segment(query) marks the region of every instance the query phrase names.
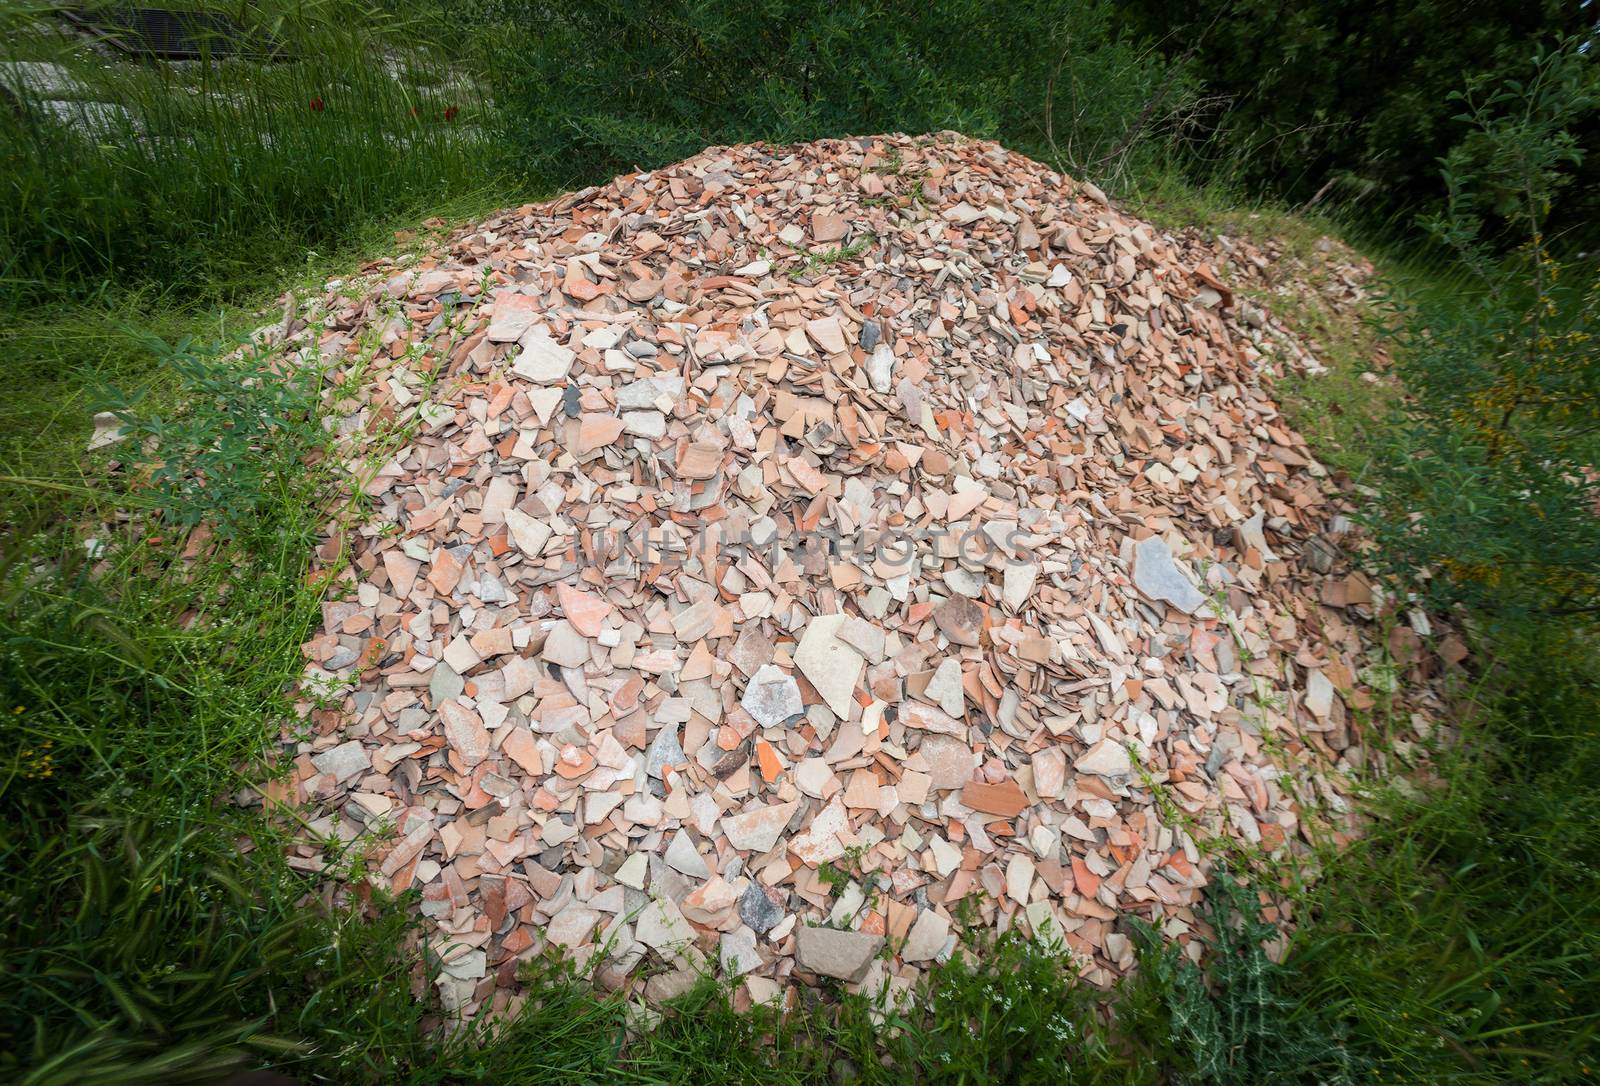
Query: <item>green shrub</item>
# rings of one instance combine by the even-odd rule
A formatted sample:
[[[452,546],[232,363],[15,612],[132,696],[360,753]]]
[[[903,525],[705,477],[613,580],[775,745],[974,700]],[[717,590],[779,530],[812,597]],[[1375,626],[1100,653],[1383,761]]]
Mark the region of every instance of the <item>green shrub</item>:
[[[1594,63],[1573,45],[1535,57],[1530,76],[1477,98],[1458,96],[1473,132],[1444,161],[1449,206],[1426,225],[1457,252],[1470,278],[1451,296],[1426,296],[1401,316],[1396,333],[1400,375],[1409,394],[1392,429],[1392,443],[1366,518],[1385,562],[1408,583],[1423,585],[1437,605],[1464,603],[1486,616],[1593,614],[1600,605],[1600,365],[1596,361],[1600,298],[1591,267],[1562,265],[1547,234],[1547,218],[1574,165],[1585,158],[1573,126],[1600,98],[1589,72]],[[1522,242],[1508,258],[1496,256],[1492,220],[1521,232]]]
[[[1024,1084],[1099,1082],[1124,1060],[1113,1049],[1113,1035],[1098,1013],[1101,994],[1078,980],[1058,938],[1030,939],[1013,930],[998,936],[977,924],[963,931],[962,951],[934,971],[912,1005],[903,1011],[912,1025],[889,1050],[900,1066],[916,1072],[916,1080],[931,1083],[962,1083],[981,1072],[993,1081]]]
[[[1442,199],[1437,163],[1470,133],[1450,95],[1474,87],[1491,89],[1524,76],[1529,55],[1573,35],[1593,35],[1593,12],[1564,0],[1474,0],[1379,0],[1358,5],[1332,0],[1284,4],[1276,0],[1182,0],[1130,0],[1121,6],[1135,27],[1172,55],[1192,56],[1204,80],[1209,108],[1200,118],[1193,177],[1205,184],[1220,167],[1262,190],[1296,203],[1317,197],[1363,208],[1372,219],[1410,216]],[[1600,190],[1600,162],[1565,167],[1576,180],[1558,214],[1561,225],[1593,233]],[[1572,119],[1591,144],[1600,137],[1600,113],[1592,109]]]
[[[567,4],[506,0],[475,8],[489,52],[504,138],[524,170],[562,186],[599,181],[628,169],[656,167],[713,146],[758,140],[782,142],[883,132],[955,129],[972,136],[1001,138],[1014,148],[1094,178],[1121,177],[1154,154],[1152,135],[1169,134],[1194,93],[1189,77],[1125,36],[1109,4],[1042,0],[997,5],[971,0],[759,0],[748,5],[675,0],[646,5],[617,0]]]

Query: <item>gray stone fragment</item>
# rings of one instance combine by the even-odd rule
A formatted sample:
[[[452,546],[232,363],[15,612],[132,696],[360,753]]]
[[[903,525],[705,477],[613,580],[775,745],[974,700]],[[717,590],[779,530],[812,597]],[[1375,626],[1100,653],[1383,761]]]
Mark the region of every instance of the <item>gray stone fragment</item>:
[[[124,107],[114,103],[84,100],[48,100],[36,103],[40,110],[55,121],[93,135],[112,137],[126,133],[142,134],[143,125]]]
[[[1207,599],[1180,570],[1165,542],[1161,538],[1152,536],[1135,544],[1133,580],[1139,591],[1150,599],[1168,603],[1191,616],[1207,603]]]
[[[1304,702],[1306,708],[1319,720],[1326,720],[1331,713],[1335,694],[1335,689],[1332,683],[1321,670],[1309,669],[1306,676],[1307,680]]]
[[[949,789],[962,788],[971,778],[976,767],[973,752],[968,742],[945,735],[927,734],[922,737],[919,751],[932,778],[932,787],[936,789]]]
[[[738,903],[738,908],[741,921],[758,934],[765,934],[784,919],[786,912],[781,903],[774,900],[770,892],[765,890],[757,883],[752,881],[741,896]]]
[[[949,921],[931,909],[921,910],[909,932],[901,956],[902,960],[908,963],[931,960],[942,952],[949,936]]]
[[[636,921],[636,937],[640,943],[660,953],[691,945],[694,940],[694,930],[684,918],[677,906],[670,901],[657,898],[639,914]]]
[[[668,865],[691,878],[702,879],[708,878],[710,873],[704,859],[697,851],[686,829],[680,829],[670,843],[664,857]]]
[[[920,426],[922,421],[922,413],[924,405],[922,394],[915,384],[908,379],[903,378],[896,384],[896,396],[906,418],[914,425]]]
[[[652,899],[646,892],[629,887],[624,887],[624,906],[622,916],[635,915],[647,906]]]
[[[797,943],[796,950],[797,966],[808,971],[852,983],[861,982],[884,943],[884,937],[857,932],[835,930],[830,928],[802,926],[796,929]]]
[[[1128,776],[1132,771],[1132,762],[1124,746],[1110,738],[1103,738],[1074,762],[1074,768],[1081,773],[1088,773],[1107,778],[1118,778]]]
[[[1269,562],[1277,560],[1277,556],[1267,544],[1264,534],[1265,510],[1258,510],[1254,515],[1238,525],[1237,529],[1245,543],[1259,551],[1263,560]]]
[[[458,699],[464,692],[465,680],[447,664],[441,660],[434,667],[430,680],[429,687],[431,702],[436,706],[447,700]]]
[[[511,368],[513,372],[535,383],[552,385],[564,381],[570,371],[575,355],[572,351],[553,340],[540,328],[533,328],[520,338],[521,351],[516,356]]]
[[[562,667],[582,667],[590,660],[590,643],[564,618],[554,623],[547,634],[540,654],[544,660]]]
[[[981,597],[987,584],[987,579],[960,566],[955,566],[943,572],[943,581],[951,591],[962,596],[975,599]]]
[[[1037,581],[1040,571],[1040,565],[1036,563],[1008,562],[1004,568],[1002,597],[1007,606],[1014,612],[1021,610],[1030,596]]]
[[[502,603],[509,602],[511,598],[498,579],[490,575],[484,575],[479,578],[475,592],[483,603]]]
[[[441,1006],[447,1011],[453,1013],[461,1011],[469,1006],[477,988],[477,981],[454,977],[442,971],[434,982],[439,990]]]
[[[1332,571],[1337,555],[1336,550],[1322,539],[1314,537],[1308,541],[1305,553],[1310,564],[1317,573],[1326,575]]]
[[[0,84],[20,94],[43,98],[70,97],[83,92],[83,86],[65,66],[47,61],[9,61],[0,64]]]
[[[837,638],[837,632],[847,616],[842,613],[814,616],[807,625],[793,656],[794,663],[816,689],[833,712],[841,718],[849,718],[852,695],[865,666],[864,660],[858,652]]]
[[[880,343],[872,351],[867,360],[866,367],[869,380],[873,388],[881,394],[887,395],[891,389],[895,359],[892,351],[887,344]]]
[[[740,977],[761,965],[761,959],[757,951],[756,937],[750,932],[741,929],[733,932],[723,933],[719,943],[719,958],[724,975],[730,978]]]
[[[649,871],[650,892],[652,896],[672,902],[680,901],[698,887],[690,879],[668,865],[663,857],[653,853],[650,858]]]
[[[648,748],[646,756],[646,771],[648,776],[661,779],[666,766],[684,766],[688,760],[681,747],[678,737],[678,726],[674,722],[662,726]]]
[[[683,995],[690,991],[699,980],[698,974],[691,968],[684,967],[654,974],[647,980],[645,988],[645,998],[650,1005],[658,1005]]]
[[[963,676],[959,660],[953,657],[946,657],[937,667],[924,692],[925,698],[939,705],[944,712],[952,717],[959,719],[964,715],[964,699]]]
[[[454,954],[447,960],[441,960],[440,967],[445,974],[463,980],[472,980],[486,976],[487,964],[486,952],[482,950],[470,950],[460,953]]]
[[[370,767],[371,763],[369,755],[360,740],[351,740],[313,756],[312,761],[320,773],[332,774],[340,784]]]
[[[654,439],[664,437],[666,430],[666,418],[662,412],[653,410],[624,412],[621,416],[624,424],[624,433]]]
[[[94,431],[87,445],[87,451],[92,451],[118,443],[125,438],[122,421],[113,413],[106,410],[93,415]]]
[[[332,655],[322,664],[327,671],[339,671],[355,663],[360,654],[355,648],[343,647]]]

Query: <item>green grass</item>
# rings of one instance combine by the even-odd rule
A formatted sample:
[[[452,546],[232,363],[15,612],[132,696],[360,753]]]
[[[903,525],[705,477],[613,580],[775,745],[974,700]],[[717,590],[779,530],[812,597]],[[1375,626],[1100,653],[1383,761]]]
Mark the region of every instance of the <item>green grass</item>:
[[[1392,780],[1375,779],[1363,803],[1368,832],[1346,852],[1328,856],[1324,876],[1299,902],[1304,926],[1289,957],[1296,974],[1287,988],[1303,1014],[1316,1007],[1347,1022],[1383,1081],[1568,1083],[1592,1080],[1600,1061],[1600,867],[1600,667],[1593,614],[1547,612],[1531,591],[1524,607],[1510,599],[1457,607],[1448,616],[1473,653],[1445,687],[1448,696],[1431,727],[1414,730],[1403,721],[1370,730],[1373,751],[1397,772]],[[1450,327],[1482,319],[1476,288],[1464,271],[1423,248],[1420,254],[1372,244],[1392,293],[1431,334],[1381,341],[1402,375],[1425,376]],[[1530,500],[1520,519],[1510,554],[1534,567],[1548,552],[1581,543],[1555,539]],[[1458,495],[1467,513],[1450,545],[1461,556],[1487,535],[1490,510],[1465,505],[1482,495]],[[1365,446],[1369,484],[1382,483],[1391,459],[1407,449],[1378,428]],[[1310,434],[1318,433],[1313,420],[1295,419]],[[1518,592],[1509,578],[1501,592]],[[1517,313],[1514,295],[1504,312]]]
[[[1551,626],[1509,632],[1492,642],[1479,687],[1443,725],[1434,762],[1412,787],[1384,788],[1368,799],[1369,834],[1331,865],[1301,905],[1313,919],[1289,958],[1298,975],[1288,989],[1304,1008],[1317,1007],[1348,1022],[1387,1080],[1442,1082],[1577,1082],[1592,1077],[1600,1057],[1600,979],[1593,966],[1600,949],[1600,904],[1595,863],[1600,854],[1600,727],[1600,678],[1590,637]]]
[[[413,6],[377,11],[350,0],[264,0],[245,9],[248,22],[269,28],[295,59],[268,65],[232,62],[180,66],[107,63],[77,39],[60,33],[46,3],[11,4],[0,15],[7,58],[57,63],[80,85],[76,97],[116,103],[126,111],[107,127],[88,132],[40,122],[40,102],[23,92],[17,109],[0,109],[0,341],[11,385],[25,393],[0,398],[0,503],[9,511],[4,531],[77,511],[105,462],[126,450],[84,461],[83,446],[109,386],[149,393],[158,405],[170,394],[171,376],[142,345],[149,336],[224,341],[253,328],[282,286],[393,246],[392,230],[413,229],[429,213],[464,219],[527,197],[498,171],[504,160],[487,145],[482,90],[441,42],[444,26]]]
[[[1377,321],[1392,294],[1433,288],[1445,269],[1409,263],[1372,242],[1372,235],[1344,215],[1297,213],[1258,198],[1252,199],[1223,181],[1199,187],[1171,173],[1159,173],[1131,193],[1128,200],[1138,214],[1171,231],[1190,229],[1245,240],[1265,249],[1270,256],[1266,286],[1246,284],[1242,276],[1229,280],[1241,301],[1264,308],[1295,336],[1328,372],[1308,375],[1284,365],[1273,388],[1286,417],[1313,447],[1324,464],[1352,481],[1363,482],[1389,414],[1400,394],[1386,338]],[[1370,305],[1335,304],[1345,294],[1342,265],[1365,257],[1375,262],[1376,274],[1368,284]]]
[[[94,413],[105,409],[112,389],[147,397],[147,411],[178,406],[175,375],[147,345],[151,337],[170,343],[189,336],[200,342],[228,342],[278,318],[275,301],[283,288],[314,289],[336,271],[348,273],[373,256],[421,251],[453,225],[475,221],[496,206],[525,198],[513,191],[488,189],[349,223],[315,249],[302,249],[290,265],[258,268],[226,290],[192,293],[154,284],[110,285],[79,295],[61,291],[47,299],[0,309],[0,350],[8,360],[8,376],[24,394],[0,398],[0,503],[9,511],[0,538],[36,522],[50,522],[97,504],[96,496],[107,486],[106,465],[128,459],[128,444],[85,455]],[[425,220],[442,223],[439,227],[418,227]]]
[[[51,37],[25,34],[40,17],[24,4],[0,14],[0,35],[23,36],[33,57],[60,64],[79,85],[76,97],[114,104],[119,112],[89,128],[47,123],[40,96],[24,89],[14,109],[0,110],[0,239],[0,279],[9,294],[32,299],[111,284],[154,283],[207,299],[258,282],[261,271],[295,264],[307,249],[352,239],[360,224],[426,203],[443,202],[492,185],[500,162],[483,135],[487,109],[480,86],[436,43],[431,21],[419,15],[383,18],[346,0],[253,5],[253,22],[271,27],[292,59],[267,65],[230,61],[181,67],[107,62],[72,39],[50,48]]]

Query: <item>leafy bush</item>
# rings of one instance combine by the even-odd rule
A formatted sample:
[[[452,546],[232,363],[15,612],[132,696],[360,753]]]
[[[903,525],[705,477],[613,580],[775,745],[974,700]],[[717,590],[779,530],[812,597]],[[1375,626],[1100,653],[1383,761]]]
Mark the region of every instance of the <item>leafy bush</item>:
[[[1464,134],[1443,161],[1447,205],[1425,223],[1458,257],[1459,278],[1453,289],[1428,291],[1393,313],[1399,371],[1410,398],[1396,412],[1362,513],[1395,584],[1458,619],[1473,643],[1472,674],[1429,740],[1432,760],[1410,785],[1374,789],[1365,838],[1330,860],[1324,877],[1303,903],[1289,990],[1301,1008],[1324,1007],[1349,1022],[1352,1039],[1382,1078],[1434,1082],[1574,1082],[1591,1077],[1600,1058],[1600,990],[1595,971],[1600,912],[1600,659],[1594,649],[1600,590],[1600,378],[1593,338],[1600,299],[1592,268],[1564,264],[1553,250],[1548,219],[1585,155],[1580,126],[1596,106],[1593,60],[1573,43],[1532,57],[1526,76],[1453,101]],[[1386,756],[1410,761],[1417,748],[1401,741]],[[1501,255],[1512,231],[1521,241]]]
[[[1452,297],[1424,297],[1396,329],[1400,372],[1410,397],[1392,431],[1394,442],[1366,520],[1390,568],[1412,583],[1425,583],[1437,604],[1467,603],[1485,616],[1589,614],[1600,608],[1600,365],[1595,364],[1600,292],[1584,268],[1564,268],[1547,238],[1547,217],[1584,150],[1571,126],[1600,100],[1590,74],[1593,63],[1574,45],[1535,57],[1531,75],[1480,97],[1456,96],[1473,131],[1444,160],[1449,206],[1426,225],[1457,252],[1470,278]],[[1521,232],[1523,242],[1507,259],[1495,256],[1490,216]]]
[[[299,649],[319,611],[319,594],[302,579],[323,520],[317,505],[328,477],[303,465],[322,440],[304,384],[264,373],[258,356],[184,342],[164,357],[187,381],[181,422],[133,421],[142,439],[131,447],[163,464],[155,510],[97,525],[94,548],[69,524],[11,525],[0,555],[0,696],[6,709],[0,771],[0,904],[11,921],[0,934],[0,1077],[28,1083],[213,1081],[230,1068],[329,1046],[377,1001],[394,1014],[411,1003],[392,925],[377,929],[305,905],[309,881],[288,868],[272,826],[229,803],[231,794],[260,780],[258,763],[293,710],[287,695],[304,662]],[[204,522],[220,528],[207,547],[186,551],[187,527]],[[362,962],[360,986],[347,986],[351,958]]]
[[[6,706],[5,750],[47,751],[50,762],[0,771],[0,800],[8,811],[0,835],[0,902],[11,921],[0,935],[0,1074],[15,1082],[188,1082],[279,1050],[267,1021],[286,963],[299,961],[308,920],[280,858],[241,856],[237,834],[248,827],[217,802],[241,783],[234,767],[260,754],[284,707],[281,700],[315,604],[298,583],[316,523],[284,502],[274,514],[255,518],[248,540],[217,561],[175,562],[175,545],[108,544],[97,568],[70,539],[52,552],[45,537],[16,542],[0,566],[0,694]],[[193,624],[191,607],[209,616]]]
[[[971,136],[1002,138],[1012,147],[1094,178],[1120,177],[1151,158],[1150,135],[1170,132],[1194,94],[1188,77],[1124,35],[1109,4],[1042,0],[998,5],[971,0],[768,0],[736,5],[674,0],[642,6],[622,0],[553,4],[535,0],[482,0],[474,10],[488,44],[504,135],[525,171],[561,185],[594,182],[630,169],[655,167],[715,145],[758,140],[784,142],[892,131],[959,130]]]
[[[1195,176],[1204,183],[1221,167],[1295,203],[1325,194],[1366,206],[1376,217],[1409,214],[1441,199],[1437,163],[1470,132],[1451,100],[1452,93],[1494,88],[1523,77],[1529,55],[1575,34],[1592,34],[1593,12],[1564,0],[1452,2],[1448,0],[1383,0],[1356,5],[1329,0],[1284,5],[1276,0],[1132,1],[1122,6],[1137,28],[1172,54],[1190,56],[1203,76],[1210,106],[1201,126],[1208,137],[1196,154]],[[1593,232],[1600,163],[1565,165],[1576,181],[1558,212],[1561,224]],[[1591,145],[1600,137],[1600,114],[1591,108],[1570,118]]]

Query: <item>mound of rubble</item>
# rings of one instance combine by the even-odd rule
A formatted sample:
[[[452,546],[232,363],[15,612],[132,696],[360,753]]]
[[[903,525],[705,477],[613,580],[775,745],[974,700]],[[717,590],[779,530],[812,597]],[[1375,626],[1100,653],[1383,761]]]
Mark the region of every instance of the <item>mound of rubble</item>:
[[[555,943],[650,1001],[681,991],[702,970],[741,977],[752,1000],[822,979],[900,989],[956,946],[955,911],[967,900],[982,923],[1058,937],[1092,983],[1107,983],[1133,963],[1124,917],[1139,916],[1198,953],[1196,909],[1211,863],[1196,838],[1227,837],[1275,853],[1298,849],[1342,806],[1339,768],[1362,757],[1349,709],[1359,707],[1365,581],[1336,572],[1324,473],[1279,416],[1265,382],[1271,371],[1200,240],[1173,238],[1119,212],[1098,192],[998,146],[947,135],[732,147],[492,218],[410,266],[381,268],[371,295],[352,301],[338,282],[291,338],[332,365],[365,519],[333,526],[320,558],[340,582],[306,651],[309,734],[294,744],[296,773],[274,798],[314,803],[312,829],[365,848],[371,877],[394,892],[415,888],[447,1009],[514,1001],[518,962]],[[309,836],[295,862],[316,869],[322,852]]]

